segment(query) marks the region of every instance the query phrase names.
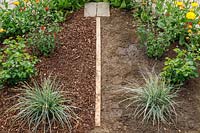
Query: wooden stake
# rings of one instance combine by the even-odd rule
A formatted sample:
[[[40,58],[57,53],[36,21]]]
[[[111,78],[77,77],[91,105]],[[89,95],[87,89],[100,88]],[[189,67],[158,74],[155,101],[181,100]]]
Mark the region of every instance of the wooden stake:
[[[100,17],[96,17],[96,96],[95,111],[95,126],[101,126],[101,32],[100,21]]]

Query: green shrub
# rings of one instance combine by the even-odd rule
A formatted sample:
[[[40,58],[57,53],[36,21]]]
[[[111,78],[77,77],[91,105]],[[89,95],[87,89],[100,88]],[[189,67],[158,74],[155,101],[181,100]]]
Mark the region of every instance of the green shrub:
[[[131,9],[133,6],[133,0],[110,0],[111,5],[115,7],[118,7],[122,9]]]
[[[27,37],[29,47],[32,49],[33,53],[34,54],[38,56],[38,55],[42,55],[47,56],[53,52],[56,46],[57,41],[56,38],[56,33],[57,33],[59,29],[57,25],[53,26],[41,26],[38,31],[33,31],[33,33],[29,33]]]
[[[145,30],[145,26],[141,25],[143,26],[138,27],[137,31],[138,37],[139,35],[140,43],[141,45],[146,47],[146,52],[148,56],[148,57],[155,58],[159,58],[166,52],[168,48],[171,44],[170,40],[170,36],[167,36],[169,35],[161,32],[157,34],[159,35],[155,35],[153,32],[146,29]]]
[[[163,55],[166,50],[166,46],[170,46],[170,43],[179,42],[179,44],[184,46],[188,44],[190,45],[191,41],[189,40],[199,40],[199,31],[198,27],[199,17],[199,8],[197,3],[197,7],[195,7],[191,6],[195,3],[188,2],[190,1],[184,2],[170,1],[162,0],[156,1],[154,2],[150,0],[146,0],[146,2],[145,3],[141,3],[141,6],[136,10],[138,10],[136,14],[137,19],[137,21],[139,17],[139,23],[138,21],[139,26],[138,31],[141,33],[143,32],[141,28],[142,26],[146,31],[147,33],[151,33],[147,35],[146,43],[147,51],[147,52],[150,57],[161,57],[161,55]],[[193,18],[189,18],[187,14],[191,14],[195,16]],[[152,4],[156,4],[156,8],[152,8]],[[140,37],[142,35],[140,34],[139,34]],[[142,37],[139,38],[143,39]]]
[[[27,3],[21,0],[20,0],[18,5],[13,9],[1,9],[0,11],[1,21],[0,28],[2,28],[6,31],[5,32],[0,33],[0,43],[4,39],[8,37],[13,37],[18,35],[22,35],[32,30],[37,27],[40,27],[41,25],[45,25],[48,23],[56,22],[60,22],[64,20],[63,13],[59,11],[54,10],[54,11],[51,10],[48,4],[50,3],[45,0],[29,0],[29,2]],[[5,3],[6,6],[9,3]]]
[[[145,28],[146,27],[142,25],[138,27],[137,30],[137,34],[139,38],[139,42],[140,44],[145,46],[147,41],[146,41],[149,33],[148,32]]]
[[[25,80],[35,74],[36,70],[35,69],[35,64],[37,63],[37,59],[34,57],[28,54],[25,50],[25,42],[22,38],[18,37],[17,40],[12,39],[8,39],[4,41],[4,44],[8,46],[5,46],[5,48],[1,49],[0,56],[0,84],[4,84],[5,83],[10,84],[12,85]]]
[[[193,54],[193,53],[188,52],[185,50],[181,50],[177,48],[176,47],[175,52],[178,54],[177,57],[176,57],[172,59],[168,58],[167,59],[165,62],[165,67],[163,68],[163,72],[161,74],[164,78],[168,80],[169,83],[174,84],[183,84],[184,82],[185,81],[192,78],[198,77],[198,71],[196,63],[194,60],[195,58]]]
[[[165,66],[161,74],[169,83],[174,84],[183,84],[187,80],[193,78],[198,77],[198,60],[200,60],[200,38],[199,33],[200,35],[199,27],[200,23],[199,22],[199,16],[200,10],[198,2],[186,0],[187,1],[176,1],[172,0],[168,1],[164,0],[155,1],[151,0],[146,0],[145,3],[141,3],[138,9],[136,15],[133,15],[138,19],[139,17],[138,26],[138,31],[141,42],[146,48],[148,57],[158,58],[161,57],[171,44],[172,43],[180,45],[185,50],[175,49],[178,55],[172,59],[168,58],[165,62]],[[152,7],[153,3],[155,6],[155,8]]]
[[[164,53],[170,45],[170,42],[167,35],[165,34],[160,33],[158,36],[154,36],[154,34],[149,33],[146,45],[147,49],[147,55],[152,58],[160,58]]]
[[[34,81],[34,82],[33,86],[32,86],[28,84],[24,84],[22,89],[22,93],[19,98],[19,102],[10,109],[10,111],[14,111],[18,113],[15,117],[15,122],[19,122],[23,125],[29,127],[29,130],[31,130],[36,133],[38,129],[43,127],[45,133],[46,132],[52,132],[52,126],[56,124],[62,126],[64,129],[64,127],[68,127],[70,133],[72,129],[72,122],[73,120],[77,120],[78,118],[74,111],[75,107],[70,105],[69,104],[70,100],[67,100],[64,98],[63,91],[61,91],[61,86],[58,82],[57,83],[55,77],[53,80],[50,77],[43,79],[40,85],[38,82]]]
[[[85,3],[89,1],[90,0],[51,0],[50,5],[51,8],[54,9],[59,10],[63,10],[74,11],[81,8]]]
[[[124,88],[126,92],[129,95],[121,102],[125,102],[128,103],[127,108],[132,108],[135,104],[136,108],[133,114],[136,118],[140,118],[141,116],[143,122],[147,121],[152,121],[154,126],[155,123],[165,123],[171,121],[173,121],[173,117],[177,115],[175,109],[176,103],[174,100],[175,96],[176,98],[176,94],[175,92],[171,93],[172,88],[170,85],[166,84],[166,82],[159,76],[153,72],[151,72],[147,71],[142,73],[145,83],[144,85],[140,85],[137,83],[134,84],[129,87]]]
[[[98,2],[110,2],[111,6],[118,8],[125,9],[131,9],[134,5],[135,2],[132,0],[95,0]]]

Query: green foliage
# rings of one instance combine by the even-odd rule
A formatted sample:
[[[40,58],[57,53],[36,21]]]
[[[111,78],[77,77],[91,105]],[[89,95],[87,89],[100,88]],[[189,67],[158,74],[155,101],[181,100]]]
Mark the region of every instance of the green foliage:
[[[199,36],[195,35],[192,34],[189,38],[188,42],[189,40],[189,44],[186,44],[186,47],[189,52],[193,54],[194,59],[198,64],[198,62],[200,59],[200,40]]]
[[[78,119],[78,117],[74,111],[73,111],[76,107],[69,105],[70,100],[67,100],[64,98],[63,91],[61,91],[61,86],[57,81],[56,83],[56,79],[51,80],[50,76],[47,78],[43,79],[39,85],[39,83],[35,81],[33,86],[32,86],[28,84],[24,84],[22,90],[23,93],[20,96],[17,104],[12,107],[11,110],[17,112],[17,114],[15,118],[15,122],[18,122],[25,126],[29,126],[29,129],[33,131],[33,132],[37,132],[38,128],[43,125],[44,132],[52,132],[52,126],[56,124],[62,126],[64,129],[64,127],[68,127],[70,133],[72,129],[72,121]]]
[[[45,25],[48,23],[56,22],[60,22],[64,20],[63,15],[63,13],[58,11],[53,11],[49,9],[49,6],[47,1],[46,0],[42,1],[37,0],[39,1],[31,0],[27,3],[23,1],[19,1],[19,5],[15,8],[14,9],[10,9],[6,8],[7,9],[1,9],[0,12],[1,19],[1,23],[0,27],[1,27],[6,30],[6,32],[0,33],[0,41],[3,41],[3,39],[11,36],[22,35],[28,32],[36,27],[40,27],[41,25]],[[5,6],[7,4],[6,2]]]
[[[28,37],[28,44],[31,49],[32,49],[33,53],[34,54],[38,56],[41,55],[47,56],[53,52],[55,48],[56,42],[56,33],[57,33],[59,29],[57,25],[52,26],[52,25],[50,26],[41,26],[39,30],[37,31],[32,32],[28,34],[27,39]]]
[[[148,22],[153,21],[153,17],[152,12],[153,8],[152,7],[152,2],[150,0],[146,0],[142,2],[136,2],[136,4],[135,4],[137,7],[135,9],[134,15],[133,13],[134,18],[138,20],[139,19],[142,23],[140,24],[145,24],[145,26]],[[147,26],[151,26],[150,24]]]
[[[22,38],[18,37],[17,40],[12,39],[8,39],[4,41],[4,44],[7,45],[5,48],[1,49],[0,56],[0,83],[1,85],[6,83],[12,85],[25,80],[35,74],[36,71],[34,66],[37,62],[37,59],[34,57],[28,54],[25,50],[25,42]]]
[[[154,34],[150,33],[149,32],[147,39],[146,37],[147,41],[145,45],[147,48],[147,55],[150,57],[156,58],[160,58],[164,53],[169,46],[170,46],[170,42],[168,38],[168,35],[167,34],[159,33],[159,35],[155,36]]]
[[[130,6],[132,1],[130,0],[110,0],[110,2],[112,6],[122,8],[122,9],[127,8]]]
[[[133,0],[95,0],[98,2],[110,2],[111,6],[118,8],[125,9],[129,9],[133,8],[133,7],[135,3]]]
[[[177,48],[176,50],[175,48],[175,52],[178,54],[177,57],[173,58],[174,59],[167,58],[167,60],[165,62],[165,67],[163,68],[163,72],[161,74],[164,78],[168,80],[169,83],[174,84],[181,84],[185,82],[183,81],[189,80],[187,79],[198,77],[198,71],[197,66],[194,60],[195,59],[194,54],[185,50],[181,50]]]
[[[198,77],[198,61],[200,58],[200,35],[199,37],[200,31],[200,21],[199,16],[200,8],[197,2],[184,1],[186,2],[172,0],[166,1],[168,0],[151,1],[153,0],[146,0],[138,6],[137,12],[134,16],[139,19],[138,26],[138,34],[140,38],[141,43],[145,46],[147,51],[147,55],[152,58],[160,58],[167,50],[169,46],[173,43],[181,45],[184,50],[175,49],[178,55],[174,59],[167,58],[165,64],[165,68],[163,69],[162,76],[169,80],[168,82],[172,84],[183,84],[187,79]]]
[[[137,30],[137,34],[139,38],[140,43],[141,45],[145,45],[147,41],[146,42],[148,35],[148,31],[146,30],[144,25],[142,25],[138,27]]]
[[[156,122],[159,126],[159,123],[166,123],[170,121],[173,121],[173,117],[176,116],[176,110],[175,112],[176,102],[175,103],[174,99],[176,96],[176,92],[171,93],[172,88],[170,85],[166,84],[166,82],[159,76],[153,72],[146,71],[142,73],[145,84],[141,86],[138,82],[130,86],[125,88],[126,93],[128,96],[121,102],[126,102],[128,103],[127,108],[132,108],[133,106],[137,106],[133,114],[136,118],[138,118],[142,117],[143,122],[147,121],[152,121],[154,126]]]
[[[50,7],[53,9],[59,10],[63,10],[74,11],[82,7],[85,3],[89,1],[90,0],[52,0],[50,3]]]
[[[200,9],[199,7],[192,7],[190,2],[180,3],[183,5],[178,5],[176,1],[172,0],[172,1],[161,0],[153,3],[152,1],[148,0],[145,1],[147,2],[141,4],[137,10],[137,14],[133,16],[140,19],[139,23],[139,27],[144,27],[149,34],[149,32],[152,34],[147,35],[147,38],[151,38],[146,40],[146,43],[147,50],[155,50],[154,46],[159,46],[164,48],[160,50],[159,54],[151,55],[153,54],[147,54],[151,57],[161,57],[161,55],[163,55],[166,50],[166,46],[169,46],[171,42],[176,42],[178,41],[180,45],[185,45],[191,42],[185,39],[187,38],[191,39],[194,38],[198,39],[199,37],[198,33],[199,29],[198,28],[197,29],[199,20],[197,19],[198,17],[198,13]],[[189,19],[186,17],[188,12],[190,12],[191,11],[195,13],[196,13],[196,17],[193,19]],[[156,8],[151,7],[154,3],[156,6]],[[138,30],[138,31],[142,29],[138,27]],[[164,47],[163,44],[166,44]],[[158,44],[162,44],[161,46]],[[149,53],[149,51],[146,52]],[[161,37],[159,36],[162,35]]]
[[[161,32],[158,32],[158,34],[154,34],[154,32],[147,29],[145,29],[145,26],[141,26],[137,29],[137,33],[138,35],[140,40],[140,44],[146,47],[146,50],[148,57],[155,58],[160,58],[168,48],[170,45],[171,44],[170,39],[171,39],[169,35]]]

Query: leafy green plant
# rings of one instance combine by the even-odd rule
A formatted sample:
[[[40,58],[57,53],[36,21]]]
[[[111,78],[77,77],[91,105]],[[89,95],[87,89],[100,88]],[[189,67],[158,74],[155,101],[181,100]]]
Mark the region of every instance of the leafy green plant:
[[[48,24],[49,23],[55,23],[60,22],[64,20],[63,13],[60,11],[55,11],[57,10],[52,11],[49,6],[49,2],[48,2],[45,0],[42,1],[38,0],[29,0],[29,2],[26,2],[21,0],[14,3],[13,1],[13,4],[17,5],[16,8],[12,9],[5,8],[0,10],[1,22],[1,23],[0,27],[4,29],[4,32],[0,32],[0,41],[3,41],[5,38],[18,35],[22,35],[32,30],[37,27]],[[6,2],[5,5],[7,4]]]
[[[133,8],[133,7],[136,2],[135,2],[132,0],[95,0],[98,2],[110,2],[111,6],[118,8],[125,9],[129,9]]]
[[[56,46],[57,41],[56,37],[56,33],[59,31],[59,27],[56,25],[52,26],[53,25],[49,26],[41,26],[38,31],[34,31],[28,34],[27,38],[29,47],[31,48],[34,54],[38,56],[38,55],[42,55],[47,56],[53,52]]]
[[[161,57],[171,44],[172,43],[180,45],[185,50],[175,49],[178,56],[172,59],[168,58],[165,62],[165,66],[161,74],[169,83],[174,84],[183,84],[187,79],[198,77],[198,61],[200,58],[200,43],[199,45],[200,37],[199,38],[200,30],[200,17],[199,19],[200,8],[198,2],[192,1],[187,0],[183,2],[184,1],[168,0],[170,1],[163,0],[155,1],[149,0],[145,0],[145,2],[140,4],[141,5],[138,9],[136,15],[133,15],[137,18],[139,18],[138,27],[138,34],[141,40],[141,42],[146,48],[148,57],[158,58]],[[152,6],[155,5],[155,8]]]
[[[90,0],[52,0],[50,3],[51,8],[54,9],[59,10],[63,10],[74,11],[81,8],[85,3],[89,1]]]
[[[145,26],[140,26],[137,31],[138,37],[139,35],[140,43],[141,45],[146,47],[146,50],[148,57],[155,58],[160,58],[166,51],[170,45],[171,44],[170,40],[170,36],[167,36],[169,35],[161,32],[156,35],[153,32],[146,29],[145,30]]]
[[[141,73],[145,82],[144,85],[140,85],[137,82],[133,84],[129,87],[125,87],[124,90],[128,96],[122,101],[128,103],[126,108],[131,108],[135,105],[136,107],[135,112],[134,110],[133,115],[137,118],[138,118],[142,117],[142,121],[145,122],[152,121],[154,126],[155,123],[166,123],[170,121],[173,121],[174,116],[176,116],[176,112],[175,108],[177,103],[176,103],[174,99],[176,96],[176,92],[171,92],[173,87],[167,84],[159,75],[155,74],[155,72],[149,72],[148,70]]]
[[[4,44],[8,46],[5,46],[5,48],[1,49],[0,56],[0,84],[2,84],[6,83],[12,85],[25,80],[35,74],[36,70],[35,69],[35,64],[36,64],[38,60],[37,61],[36,57],[29,55],[25,48],[25,42],[23,38],[18,37],[17,40],[12,39],[8,39],[4,41]]]
[[[176,47],[175,52],[178,54],[177,57],[171,59],[169,58],[168,57],[165,63],[165,67],[163,68],[163,72],[161,74],[164,78],[168,80],[169,83],[174,84],[183,84],[184,82],[185,81],[192,78],[198,77],[198,71],[197,66],[194,60],[195,59],[194,54],[189,52],[185,50],[181,50],[177,48]]]
[[[15,122],[20,122],[24,126],[28,126],[30,131],[36,132],[39,128],[43,126],[44,132],[52,132],[52,125],[56,124],[62,126],[64,129],[64,127],[68,127],[70,133],[72,129],[72,121],[77,120],[78,120],[78,117],[74,111],[76,107],[72,106],[69,104],[70,100],[66,100],[64,97],[61,85],[57,82],[56,83],[56,78],[52,79],[49,77],[43,79],[40,84],[36,81],[34,81],[33,86],[32,86],[28,84],[24,84],[22,89],[22,93],[19,98],[18,103],[12,107],[9,111],[14,111],[18,114],[15,117]]]
[[[153,35],[155,34],[149,33],[148,35],[147,44],[146,42],[147,50],[147,55],[150,57],[156,58],[160,58],[164,53],[169,46],[170,46],[170,42],[168,38],[167,34],[160,33],[159,35],[155,36]]]
[[[142,25],[138,27],[137,30],[137,34],[139,38],[139,41],[141,45],[145,45],[147,41],[146,42],[148,35],[148,31],[144,28],[146,27]]]
[[[146,0],[143,4],[142,2],[141,5],[138,9],[137,15],[134,16],[138,18],[139,18],[139,26],[138,31],[142,29],[139,27],[144,27],[148,33],[151,32],[147,36],[148,39],[146,41],[147,52],[150,57],[161,57],[162,54],[166,51],[166,47],[164,46],[169,46],[171,42],[172,43],[175,42],[179,42],[180,45],[186,45],[191,43],[190,39],[191,40],[194,39],[194,38],[198,40],[199,36],[198,34],[199,30],[198,26],[199,26],[198,22],[199,22],[198,12],[200,12],[200,8],[198,7],[198,3],[194,2],[188,2],[190,1],[183,2],[172,0],[171,1],[161,0],[154,2],[150,0]],[[158,47],[159,54],[152,55],[152,51],[156,50],[156,47]],[[152,8],[153,4],[155,4],[156,8]],[[141,35],[140,33],[139,36]],[[165,44],[167,45],[162,45]]]

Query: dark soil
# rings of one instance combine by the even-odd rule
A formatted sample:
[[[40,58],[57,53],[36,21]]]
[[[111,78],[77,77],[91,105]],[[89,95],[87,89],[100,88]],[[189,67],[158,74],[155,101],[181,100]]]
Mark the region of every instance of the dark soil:
[[[136,34],[136,28],[133,21],[132,14],[114,9],[111,12],[111,17],[101,19],[102,23],[102,48],[102,87],[103,91],[102,98],[102,128],[94,130],[94,132],[108,133],[154,133],[158,132],[158,125],[154,126],[150,123],[142,124],[140,119],[136,119],[128,115],[131,113],[130,110],[125,109],[124,105],[119,104],[120,100],[122,100],[118,98],[123,94],[118,91],[129,82],[136,80],[142,83],[140,71],[141,68],[147,68],[151,69],[155,65],[156,72],[160,72],[162,70],[164,62],[164,56],[162,60],[156,60],[148,58],[143,49],[139,44]],[[199,83],[200,78],[190,80],[183,86],[178,94],[179,96],[177,101],[182,103],[180,103],[177,109],[178,115],[176,124],[168,123],[170,125],[160,125],[160,133],[177,133],[181,132],[186,133],[200,133],[200,81]],[[174,52],[168,51],[169,56],[174,56]]]
[[[59,37],[61,44],[56,50],[54,54],[47,58],[45,57],[41,57],[41,62],[37,65],[38,73],[38,78],[45,77],[51,74],[51,76],[55,76],[59,79],[63,86],[63,90],[68,92],[67,98],[72,99],[73,106],[75,106],[81,109],[76,111],[80,118],[79,122],[74,125],[73,133],[86,133],[94,127],[94,119],[95,97],[95,49],[96,49],[95,44],[96,37],[95,32],[95,18],[83,18],[83,10],[81,10],[71,15],[69,19],[61,25],[63,29],[57,36]],[[21,133],[28,133],[27,129],[22,129],[18,130],[19,127],[15,126],[11,129],[11,124],[12,120],[10,118],[14,114],[4,112],[13,105],[17,103],[17,98],[12,98],[19,93],[14,90],[10,89],[8,90],[3,90],[0,94],[0,107],[1,105],[0,114],[0,132],[5,133],[9,131],[9,130],[13,133],[17,132],[17,130]],[[57,127],[54,127],[54,131],[57,133],[66,133],[69,131],[66,129],[61,129]]]

